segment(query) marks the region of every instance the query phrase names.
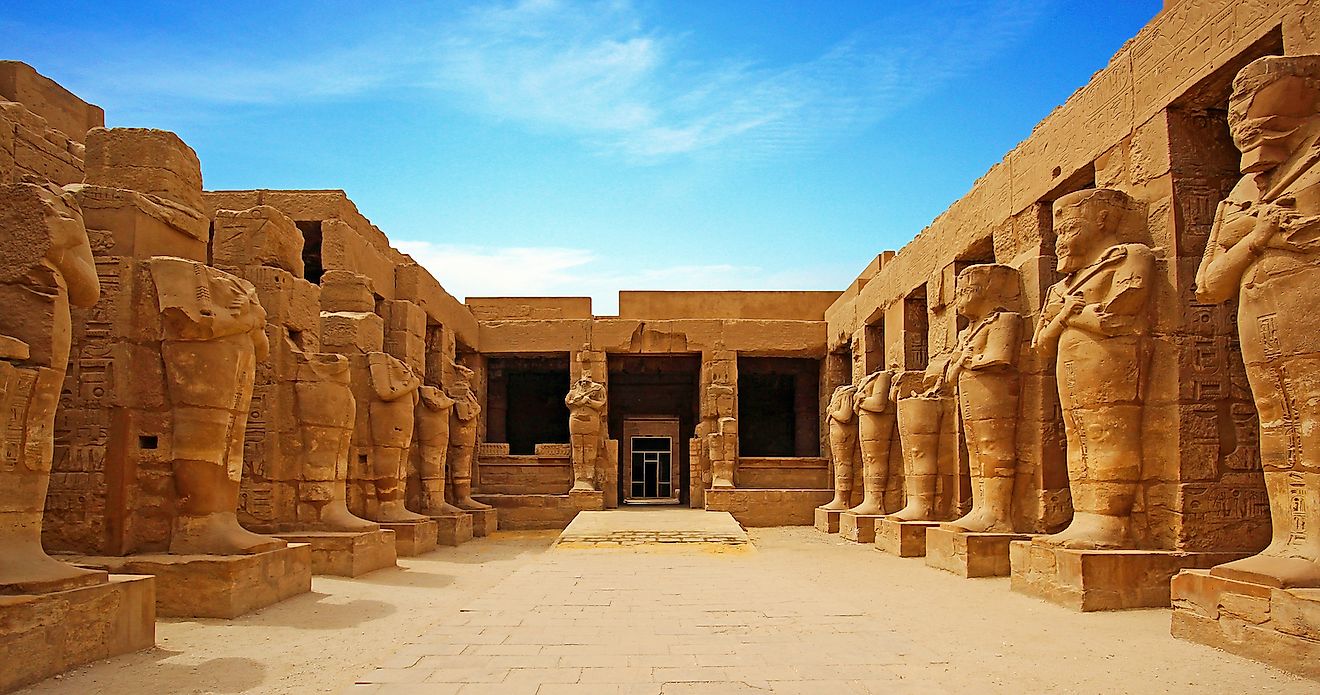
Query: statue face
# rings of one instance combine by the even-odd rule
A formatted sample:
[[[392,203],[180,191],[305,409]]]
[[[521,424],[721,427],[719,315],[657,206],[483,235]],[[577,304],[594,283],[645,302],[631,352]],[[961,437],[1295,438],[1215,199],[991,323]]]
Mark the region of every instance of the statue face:
[[[1305,122],[1316,102],[1316,96],[1306,85],[1303,79],[1295,77],[1283,77],[1255,91],[1234,94],[1230,101],[1230,130],[1236,145],[1242,153],[1240,168],[1243,174],[1258,173],[1268,171],[1287,159],[1292,149],[1289,140]]]
[[[1085,205],[1056,206],[1054,223],[1056,238],[1055,247],[1058,273],[1070,274],[1085,267],[1088,263],[1090,254],[1102,231],[1101,222],[1092,218]]]
[[[956,288],[954,302],[957,313],[962,316],[969,318],[978,318],[982,313],[981,298],[984,289],[971,282],[960,282]]]
[[[67,194],[60,195],[55,191],[42,187],[40,195],[46,205],[46,222],[51,231],[52,251],[55,257],[49,259],[66,282],[71,302],[78,306],[90,306],[95,303],[99,295],[99,281],[82,216]]]

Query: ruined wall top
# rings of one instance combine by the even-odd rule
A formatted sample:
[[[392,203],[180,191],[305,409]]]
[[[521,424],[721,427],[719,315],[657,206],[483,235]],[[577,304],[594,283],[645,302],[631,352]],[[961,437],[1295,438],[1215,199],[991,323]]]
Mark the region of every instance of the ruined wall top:
[[[84,142],[87,130],[105,125],[104,109],[86,102],[22,61],[0,60],[0,96],[5,100],[21,103],[28,110],[44,118],[51,129],[58,130],[75,142]]]

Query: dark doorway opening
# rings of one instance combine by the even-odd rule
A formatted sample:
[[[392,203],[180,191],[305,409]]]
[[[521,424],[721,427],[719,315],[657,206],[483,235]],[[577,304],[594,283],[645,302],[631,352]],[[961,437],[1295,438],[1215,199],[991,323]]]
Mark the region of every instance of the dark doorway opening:
[[[739,356],[738,361],[738,393],[739,455],[750,457],[814,457],[820,455],[819,387],[820,379],[820,360],[809,358],[750,357]]]
[[[323,240],[322,223],[319,219],[309,221],[296,221],[295,225],[302,233],[304,241],[302,253],[302,257],[304,264],[304,278],[313,283],[319,284],[324,271],[322,256],[322,246]]]
[[[569,413],[564,400],[570,388],[570,357],[566,354],[511,357],[493,357],[488,359],[488,414],[486,442],[508,442],[512,455],[530,455],[535,453],[535,445],[543,443],[569,443]]]
[[[608,403],[610,436],[615,439],[623,436],[625,419],[677,418],[679,422],[676,452],[679,458],[678,503],[686,506],[690,499],[690,438],[694,436],[699,416],[699,392],[701,361],[700,355],[611,355],[607,356],[608,370]],[[630,477],[620,470],[618,490],[620,501],[628,497],[622,483]]]

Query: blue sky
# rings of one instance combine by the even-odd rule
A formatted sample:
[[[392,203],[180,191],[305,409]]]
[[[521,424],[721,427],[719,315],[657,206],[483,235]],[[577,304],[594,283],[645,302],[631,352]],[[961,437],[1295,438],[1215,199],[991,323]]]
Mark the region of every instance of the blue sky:
[[[598,314],[613,313],[618,289],[842,289],[876,253],[902,245],[957,198],[1156,14],[1162,0],[988,0],[923,3],[588,0],[416,3],[267,2],[255,3],[10,3],[0,20],[9,58],[25,61],[107,111],[108,125],[173,129],[199,152],[207,188],[342,188],[400,249],[417,256],[454,295],[590,295]]]

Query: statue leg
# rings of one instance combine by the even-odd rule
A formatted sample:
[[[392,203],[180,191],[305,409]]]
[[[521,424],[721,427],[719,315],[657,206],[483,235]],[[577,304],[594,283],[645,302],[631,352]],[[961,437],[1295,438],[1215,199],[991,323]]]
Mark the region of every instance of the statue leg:
[[[834,487],[835,497],[820,508],[827,510],[843,510],[848,509],[852,491],[852,465],[854,442],[847,438],[836,438],[832,433],[831,438],[831,451],[833,460],[834,476]]]
[[[850,509],[850,513],[861,515],[879,515],[885,513],[885,491],[888,481],[890,440],[892,436],[893,420],[883,415],[866,414],[859,417],[859,435],[861,439],[863,499],[860,504]]]
[[[1016,376],[1009,374],[964,374],[960,380],[959,393],[963,426],[966,437],[973,494],[973,506],[967,514],[948,525],[968,532],[989,533],[1012,533],[1011,509],[1016,467],[1016,442],[1018,390]]]
[[[4,447],[0,460],[0,594],[53,592],[103,583],[106,573],[82,569],[52,558],[45,553],[41,541],[42,522],[53,459],[53,427],[62,375],[59,371],[43,368],[22,368],[0,360],[0,446]],[[10,423],[9,417],[17,417],[20,422]]]
[[[1269,360],[1244,354],[1247,359],[1247,371],[1260,417],[1260,441],[1261,457],[1271,514],[1272,536],[1268,547],[1257,555],[1215,567],[1212,574],[1284,588],[1320,588],[1320,397],[1320,354],[1282,356]],[[1250,350],[1244,341],[1244,353]]]
[[[897,405],[898,424],[902,445],[905,475],[904,480],[906,503],[904,508],[889,517],[899,521],[931,520],[935,511],[934,507],[938,467],[939,430],[942,413],[942,404],[938,399],[914,397],[900,400]]]
[[[316,508],[307,510],[306,515],[300,509],[299,516],[308,529],[335,531],[365,531],[378,529],[378,525],[354,515],[347,509],[346,480],[350,431],[344,428],[303,424],[303,439],[307,447],[304,452],[303,485],[317,489],[317,494],[305,494],[300,490],[299,505],[312,505],[312,498],[316,497]]]
[[[451,461],[454,465],[453,477],[451,481],[451,491],[454,506],[465,511],[480,511],[491,509],[491,506],[477,501],[472,498],[472,485],[471,481],[474,450],[474,446],[466,444],[450,448]]]
[[[407,449],[393,446],[376,446],[373,451],[373,467],[378,505],[377,520],[383,522],[406,522],[424,520],[428,517],[407,510],[404,505]]]

